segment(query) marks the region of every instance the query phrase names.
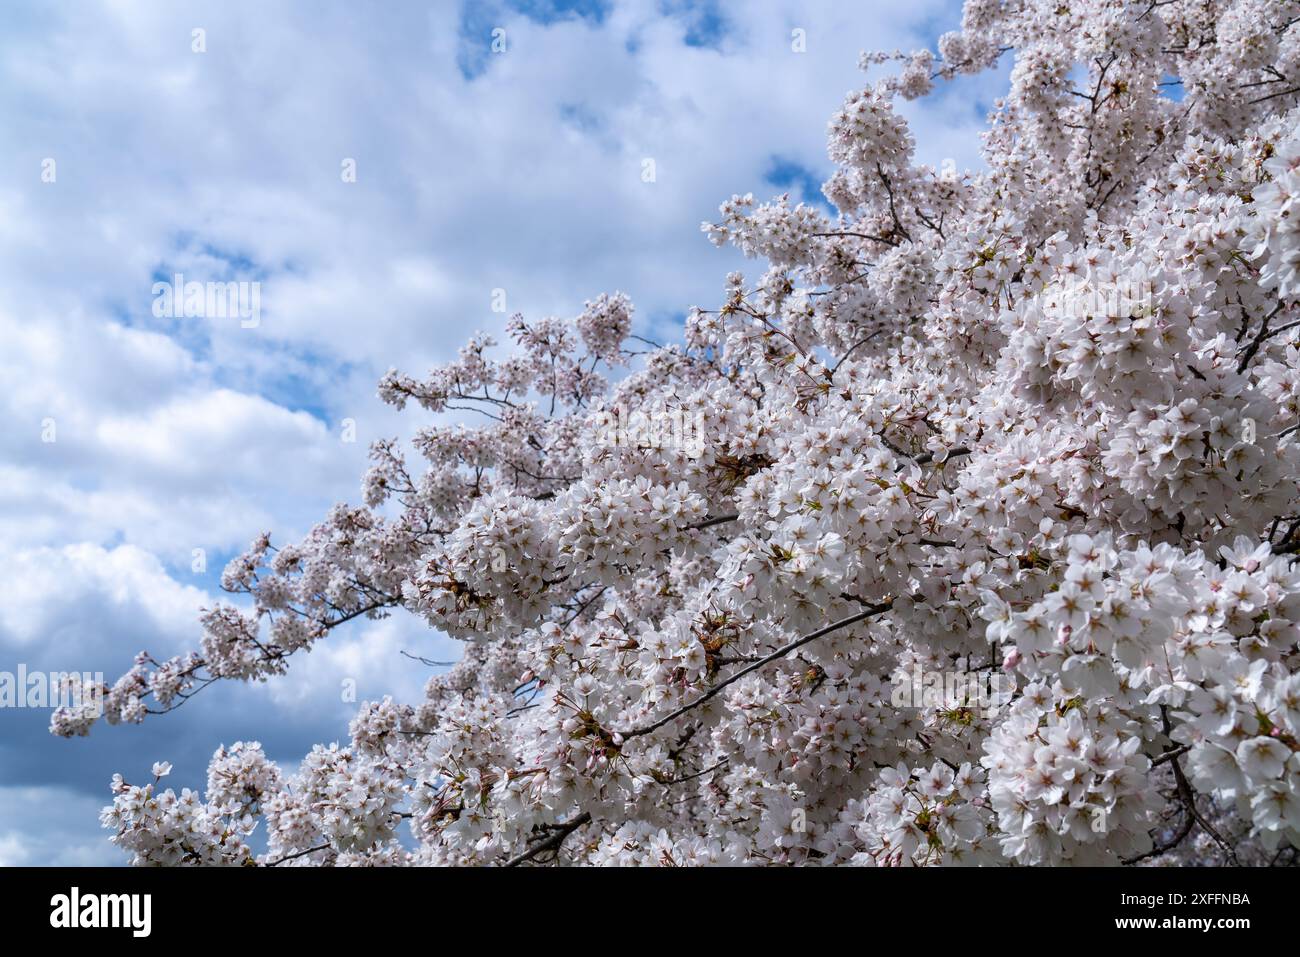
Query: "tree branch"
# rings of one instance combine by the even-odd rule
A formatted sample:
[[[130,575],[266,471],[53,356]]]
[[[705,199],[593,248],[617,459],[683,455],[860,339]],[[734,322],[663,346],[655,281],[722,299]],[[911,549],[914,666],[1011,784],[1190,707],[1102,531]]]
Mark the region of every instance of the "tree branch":
[[[740,517],[737,512],[713,517],[698,522],[685,525],[681,527],[681,531],[690,530],[704,529],[736,520]]]
[[[531,860],[545,851],[558,848],[571,833],[591,821],[591,815],[584,811],[564,824],[558,825],[557,830],[544,840],[518,855],[510,859],[502,867],[514,867]]]
[[[265,866],[270,867],[274,867],[291,860],[299,858],[318,851],[329,849],[330,845],[327,841],[326,843],[312,847],[286,855],[273,861],[267,862]]]
[[[623,732],[614,732],[625,740],[651,733],[710,700],[731,684],[763,667],[769,663],[784,657],[796,649],[815,640],[888,610],[894,605],[892,599],[884,603],[870,605],[862,611],[788,643],[728,677],[705,692],[697,698],[653,723]]]

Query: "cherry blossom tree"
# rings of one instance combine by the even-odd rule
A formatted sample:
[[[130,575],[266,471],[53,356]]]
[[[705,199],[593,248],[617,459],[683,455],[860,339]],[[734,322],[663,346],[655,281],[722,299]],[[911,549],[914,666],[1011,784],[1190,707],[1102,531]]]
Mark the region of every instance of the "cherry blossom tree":
[[[345,621],[403,611],[466,643],[462,660],[429,680],[422,701],[364,703],[343,746],[316,747],[290,776],[249,741],[216,750],[204,792],[163,790],[164,763],[142,784],[115,777],[102,821],[135,864],[925,864],[1294,863],[1300,841],[1300,231],[1300,4],[1294,0],[967,0],[960,25],[929,52],[864,55],[862,68],[890,74],[850,95],[828,125],[831,215],[815,206],[734,196],[704,232],[761,263],[753,275],[729,275],[718,308],[692,310],[681,342],[661,346],[633,335],[633,305],[620,294],[598,296],[574,320],[511,318],[508,351],[481,335],[424,379],[390,371],[379,394],[398,409],[414,402],[443,422],[374,446],[359,505],[339,505],[301,543],[274,545],[266,534],[225,570],[222,586],[239,598],[205,612],[201,648],[164,662],[144,654],[102,697],[110,724],[167,712],[214,682],[270,680]],[[991,112],[980,173],[921,166],[898,102],[1011,61],[1010,91]],[[998,693],[977,699],[910,693],[947,674],[977,675]],[[100,708],[57,711],[55,734],[87,734]],[[702,422],[701,441],[681,442],[680,422]]]

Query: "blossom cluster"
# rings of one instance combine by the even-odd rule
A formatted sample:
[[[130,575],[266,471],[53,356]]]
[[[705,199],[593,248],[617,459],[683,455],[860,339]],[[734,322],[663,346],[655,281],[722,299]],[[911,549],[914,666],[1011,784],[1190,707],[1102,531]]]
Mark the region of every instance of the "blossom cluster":
[[[728,276],[716,307],[691,310],[681,343],[633,342],[633,305],[621,293],[592,299],[576,318],[509,319],[510,350],[481,334],[423,379],[392,370],[378,387],[383,400],[427,412],[411,437],[376,442],[358,505],[340,504],[300,542],[277,545],[261,535],[222,578],[231,600],[204,613],[199,649],[162,663],[145,654],[105,695],[107,721],[133,723],[171,709],[217,680],[268,680],[353,619],[403,612],[465,643],[463,657],[413,701],[363,704],[345,743],[315,747],[292,775],[250,743],[217,751],[204,797],[117,781],[103,821],[135,863],[312,864],[1088,864],[1294,861],[1300,850],[1300,304],[1300,22],[1284,0],[967,0],[960,25],[931,50],[864,55],[863,67],[902,66],[850,95],[828,126],[832,210],[736,195],[704,231],[763,266]],[[1005,62],[1011,87],[990,113],[982,170],[958,173],[921,164],[900,102]],[[620,410],[680,409],[697,426],[697,443],[625,441],[608,424]],[[894,693],[900,682],[953,673],[999,678],[989,705]],[[86,733],[95,715],[58,714],[55,733]]]

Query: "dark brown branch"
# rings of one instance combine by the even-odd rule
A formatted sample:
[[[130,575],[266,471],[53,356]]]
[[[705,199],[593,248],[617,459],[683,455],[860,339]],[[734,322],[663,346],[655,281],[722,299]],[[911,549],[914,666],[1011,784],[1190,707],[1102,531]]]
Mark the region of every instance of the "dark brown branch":
[[[323,844],[286,855],[273,861],[267,862],[265,866],[273,867],[291,860],[296,859],[318,851],[329,849],[330,845],[328,842]]]
[[[784,657],[799,647],[832,633],[890,609],[893,603],[891,599],[884,603],[870,605],[862,611],[788,643],[733,674],[712,687],[697,698],[654,722],[625,732],[614,732],[626,740],[653,732],[710,700],[731,684],[763,667],[769,663]]]
[[[896,232],[906,240],[910,242],[912,238],[904,225],[898,213],[892,183],[879,161],[876,165],[877,172],[884,186],[888,196],[890,210]]]
[[[1300,87],[1297,87],[1275,93],[1250,101],[1251,105],[1259,104],[1276,98],[1293,94],[1300,93]]]
[[[659,782],[666,787],[669,787],[696,779],[719,769],[728,763],[729,758],[723,758],[722,760],[708,767],[681,777],[671,779]]]
[[[1266,340],[1279,333],[1295,327],[1297,323],[1290,323],[1275,330],[1270,331],[1269,324],[1274,317],[1283,309],[1280,303],[1263,320],[1259,332],[1244,351],[1238,365],[1237,370],[1238,374],[1244,373],[1249,364]]]
[[[1172,760],[1176,759],[1191,750],[1191,745],[1185,745],[1171,751],[1163,753],[1152,760],[1152,768]]]
[[[682,526],[681,531],[703,529],[737,520],[739,517],[738,513],[733,513],[713,517],[694,523]]]
[[[1179,845],[1189,834],[1196,819],[1190,814],[1183,812],[1183,822],[1176,833],[1169,841],[1155,845],[1151,850],[1133,857],[1121,860],[1124,865],[1132,865],[1153,857],[1163,854]]]
[[[531,860],[540,854],[552,849],[558,849],[571,833],[591,821],[590,813],[584,811],[569,821],[557,826],[556,831],[544,840],[518,855],[510,859],[502,867],[514,867]]]
[[[962,446],[948,450],[946,461],[955,458],[967,455],[972,454],[972,449]],[[934,460],[934,453],[927,452],[917,456],[914,460],[917,464],[926,464]]]

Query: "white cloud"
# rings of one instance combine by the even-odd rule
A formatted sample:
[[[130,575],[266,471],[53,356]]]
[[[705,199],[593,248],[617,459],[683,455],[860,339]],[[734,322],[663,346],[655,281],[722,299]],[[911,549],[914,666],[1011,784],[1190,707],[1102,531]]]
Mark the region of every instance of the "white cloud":
[[[262,398],[220,388],[199,394],[183,396],[148,411],[146,415],[104,417],[97,423],[94,437],[105,457],[119,457],[146,471],[190,483],[235,476],[290,474],[295,465],[308,472],[321,467],[322,447],[338,437],[329,435],[324,423],[306,413],[289,411]]]
[[[95,633],[79,635],[65,629],[71,609],[81,608],[90,612],[78,622],[83,627],[111,619],[128,621],[140,639],[162,639],[175,649],[194,634],[199,607],[212,602],[204,590],[172,580],[154,555],[130,544],[108,549],[89,542],[70,545],[17,550],[0,549],[0,563],[6,571],[0,578],[0,638],[9,649],[28,649],[40,644],[39,653],[47,659],[72,653],[84,654],[97,644]],[[62,632],[58,644],[48,643],[53,632]],[[82,670],[74,661],[63,664],[69,670]]]

